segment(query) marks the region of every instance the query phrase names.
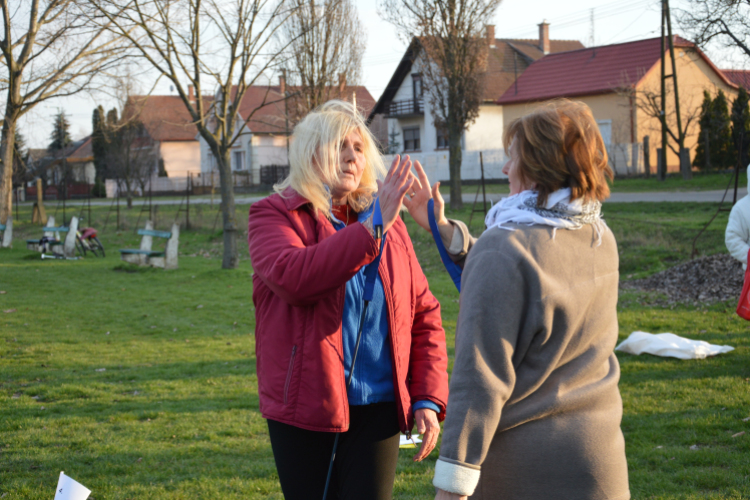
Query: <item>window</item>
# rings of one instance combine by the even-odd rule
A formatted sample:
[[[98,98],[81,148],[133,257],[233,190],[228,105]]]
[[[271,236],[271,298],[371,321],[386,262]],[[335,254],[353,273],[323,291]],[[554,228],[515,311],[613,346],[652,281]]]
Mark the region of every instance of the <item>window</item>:
[[[418,128],[403,129],[404,143],[404,151],[416,151],[421,149],[420,138],[420,129]]]
[[[232,157],[233,155],[233,162],[232,169],[236,171],[245,169],[245,151],[234,151]]]
[[[423,97],[423,91],[422,76],[419,74],[412,74],[413,92],[414,99]]]
[[[438,128],[436,132],[437,132],[437,149],[445,149],[449,148],[449,138],[448,133],[446,130]]]

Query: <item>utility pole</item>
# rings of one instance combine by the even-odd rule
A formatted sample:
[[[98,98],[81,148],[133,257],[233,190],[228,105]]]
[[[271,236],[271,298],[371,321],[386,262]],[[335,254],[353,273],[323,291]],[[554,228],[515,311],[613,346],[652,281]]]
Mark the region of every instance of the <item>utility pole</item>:
[[[661,168],[658,174],[659,180],[665,180],[667,169],[667,132],[668,128],[666,114],[666,80],[671,77],[674,90],[675,108],[677,126],[679,167],[684,180],[692,179],[692,172],[689,159],[689,151],[684,146],[685,134],[682,128],[675,56],[674,43],[671,26],[671,17],[668,0],[662,0],[661,48],[661,123],[662,129]],[[667,75],[665,62],[666,54],[666,42],[668,44],[672,73]]]
[[[678,87],[675,52],[674,49],[674,38],[672,34],[671,21],[671,16],[668,0],[663,0],[666,6],[666,16],[669,46],[672,69],[672,78],[674,90],[675,106],[676,117],[678,133],[678,145],[680,170],[684,180],[688,180],[692,178],[692,172],[689,160],[689,151],[684,147],[685,139],[685,134],[682,128]]]
[[[666,114],[665,63],[665,35],[666,13],[666,0],[662,0],[661,31],[661,60],[660,64],[661,70],[661,95],[660,104],[661,108],[660,112],[661,124],[661,143],[659,168],[657,174],[657,178],[661,181],[665,181],[667,168],[666,162],[667,156],[667,137]]]

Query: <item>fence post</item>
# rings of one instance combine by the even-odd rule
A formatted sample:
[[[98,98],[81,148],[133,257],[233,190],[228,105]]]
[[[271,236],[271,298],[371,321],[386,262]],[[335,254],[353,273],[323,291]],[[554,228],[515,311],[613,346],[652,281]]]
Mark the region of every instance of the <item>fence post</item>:
[[[662,154],[662,148],[656,148],[657,156],[657,176],[658,180],[663,181],[666,179],[667,168],[664,161],[664,156],[666,156]]]
[[[692,179],[692,171],[690,163],[690,158],[689,149],[685,148],[681,148],[679,156],[680,169],[684,180],[688,180]]]
[[[186,228],[190,230],[190,217],[189,219],[190,211],[190,193],[192,182],[192,175],[189,171],[186,185],[187,189],[187,193],[186,195],[187,199],[186,218]]]
[[[650,137],[647,135],[643,137],[643,145],[644,165],[644,169],[645,177],[648,178],[650,177]]]

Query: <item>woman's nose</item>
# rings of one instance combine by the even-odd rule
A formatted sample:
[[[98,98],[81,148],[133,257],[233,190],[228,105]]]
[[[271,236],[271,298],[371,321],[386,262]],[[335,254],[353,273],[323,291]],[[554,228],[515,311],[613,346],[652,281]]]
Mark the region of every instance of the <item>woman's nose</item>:
[[[507,163],[503,166],[502,171],[503,174],[508,175],[509,169],[509,162],[505,162]]]
[[[355,157],[353,147],[349,146],[345,146],[341,154],[342,161],[346,162],[353,161]]]

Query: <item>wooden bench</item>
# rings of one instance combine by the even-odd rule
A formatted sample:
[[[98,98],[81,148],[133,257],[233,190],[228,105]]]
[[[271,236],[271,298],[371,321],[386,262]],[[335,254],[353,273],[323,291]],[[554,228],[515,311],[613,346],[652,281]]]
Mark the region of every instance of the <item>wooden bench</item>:
[[[58,255],[62,255],[67,258],[74,258],[76,250],[76,235],[78,228],[78,217],[71,217],[70,226],[55,227],[55,221],[54,217],[50,216],[44,229],[42,239],[37,240],[33,239],[26,240],[27,245],[27,249],[43,253],[47,249]],[[67,233],[63,242],[60,238],[60,233]],[[43,242],[44,237],[47,241]]]
[[[153,222],[147,221],[144,229],[139,229],[137,233],[143,237],[141,242],[140,249],[120,249],[121,257],[123,261],[139,265],[157,267],[167,269],[178,269],[179,224],[173,224],[171,232],[157,231],[153,229]],[[164,251],[156,251],[152,249],[153,241],[154,237],[167,239],[166,246]]]
[[[6,224],[0,224],[0,230],[3,233],[1,245],[3,248],[7,248],[11,247],[12,241],[12,231],[13,227],[12,218],[10,215],[7,218]]]

